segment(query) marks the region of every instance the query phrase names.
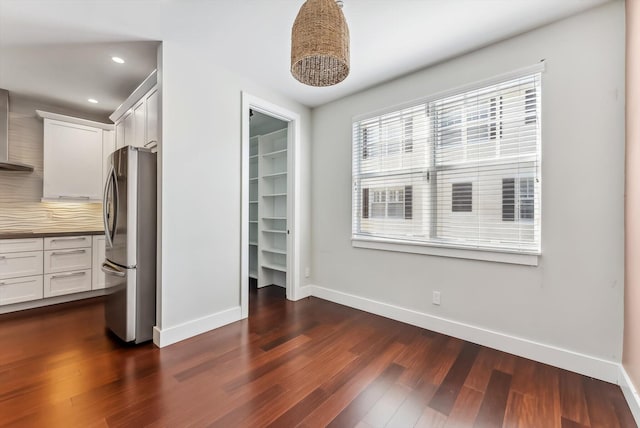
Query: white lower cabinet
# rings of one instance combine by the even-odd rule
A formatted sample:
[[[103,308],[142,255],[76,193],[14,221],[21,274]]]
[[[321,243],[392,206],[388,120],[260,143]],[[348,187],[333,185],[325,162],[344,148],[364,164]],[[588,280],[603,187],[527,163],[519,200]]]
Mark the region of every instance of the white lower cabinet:
[[[0,305],[7,305],[41,299],[43,298],[43,276],[40,275],[25,277],[0,280]]]
[[[45,238],[44,247],[44,294],[44,298],[92,290],[92,236],[86,236],[50,238]]]
[[[79,248],[77,249],[56,250],[44,251],[44,273],[58,273],[72,271],[91,269],[92,259],[92,248]]]
[[[30,251],[43,251],[43,238],[28,238],[26,239],[0,239],[0,255],[5,255],[5,253],[25,252]]]
[[[88,270],[50,274],[46,274],[44,277],[44,298],[50,297],[87,291],[91,290],[91,269]]]
[[[104,235],[93,236],[93,244],[92,283],[92,289],[104,289],[106,286],[105,273],[101,270],[101,266],[105,259],[106,255],[106,240]]]
[[[100,266],[105,257],[105,235],[82,235],[80,236],[57,236],[42,238],[0,239],[0,306],[26,302],[105,288],[105,280]]]
[[[18,277],[30,276],[42,274],[42,251],[34,251],[32,252],[24,252],[6,253],[0,254],[0,280]]]
[[[34,300],[43,299],[43,238],[29,238],[27,239],[0,239],[0,305],[6,305]]]
[[[44,250],[60,250],[78,248],[90,248],[92,245],[92,237],[89,235],[85,235],[83,236],[73,236],[51,237],[44,238]]]

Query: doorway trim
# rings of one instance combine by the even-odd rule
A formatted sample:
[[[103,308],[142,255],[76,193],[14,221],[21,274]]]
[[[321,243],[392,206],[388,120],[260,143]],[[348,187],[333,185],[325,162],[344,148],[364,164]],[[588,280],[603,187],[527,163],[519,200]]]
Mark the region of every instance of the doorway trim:
[[[241,319],[247,318],[249,307],[249,193],[250,109],[289,123],[287,135],[288,140],[287,179],[287,227],[289,231],[287,243],[287,269],[286,296],[288,300],[297,300],[300,293],[299,273],[300,269],[300,251],[301,247],[299,231],[300,217],[300,114],[287,109],[242,91],[242,111],[241,156],[241,234],[240,293]]]

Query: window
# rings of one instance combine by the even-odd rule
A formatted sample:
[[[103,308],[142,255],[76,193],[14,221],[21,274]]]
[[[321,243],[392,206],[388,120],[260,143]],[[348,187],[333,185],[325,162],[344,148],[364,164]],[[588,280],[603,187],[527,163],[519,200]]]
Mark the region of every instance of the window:
[[[363,213],[362,218],[381,219],[410,219],[412,215],[412,189],[410,185],[405,187],[383,188],[369,188],[363,189]]]
[[[525,91],[525,111],[526,115],[525,120],[525,124],[534,124],[536,121],[536,93],[535,89],[529,89]]]
[[[464,183],[452,183],[452,212],[472,212],[472,182],[466,182]]]
[[[504,178],[502,181],[502,221],[514,221],[519,220],[530,221],[534,220],[535,207],[535,196],[534,179],[531,177],[522,177],[518,178]]]
[[[388,242],[411,245],[422,245],[491,250],[537,254],[540,250],[540,156],[541,96],[540,73],[535,73],[412,105],[353,121],[353,203],[352,234],[353,240]]]
[[[362,160],[378,156],[382,157],[392,155],[398,155],[404,152],[413,152],[413,117],[407,117],[392,122],[384,121],[377,121],[369,123],[361,127],[359,131],[360,135]]]

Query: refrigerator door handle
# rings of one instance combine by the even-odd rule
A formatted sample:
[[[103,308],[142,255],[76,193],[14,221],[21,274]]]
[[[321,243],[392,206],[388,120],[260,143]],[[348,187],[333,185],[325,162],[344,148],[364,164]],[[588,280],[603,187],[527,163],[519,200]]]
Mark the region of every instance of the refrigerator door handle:
[[[107,247],[113,247],[113,239],[115,234],[117,215],[117,180],[115,172],[115,168],[111,166],[105,186],[103,198],[103,219],[105,227],[105,235],[107,242]],[[108,196],[111,188],[113,188],[114,196],[113,201],[112,212],[108,214]],[[109,215],[113,215],[113,229],[110,229],[108,218]]]
[[[107,274],[119,277],[124,277],[126,276],[126,272],[122,271],[119,267],[107,261],[106,261],[102,263],[101,268],[102,271]]]

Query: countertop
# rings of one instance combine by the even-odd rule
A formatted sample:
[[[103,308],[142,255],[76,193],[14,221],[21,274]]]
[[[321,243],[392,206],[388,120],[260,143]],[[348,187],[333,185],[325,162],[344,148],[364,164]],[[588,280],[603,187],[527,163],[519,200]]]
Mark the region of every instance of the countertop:
[[[46,237],[63,236],[71,236],[94,235],[100,235],[104,234],[104,230],[91,230],[79,231],[57,230],[53,229],[26,231],[22,230],[20,231],[4,230],[0,229],[0,239],[13,239],[36,238]]]

